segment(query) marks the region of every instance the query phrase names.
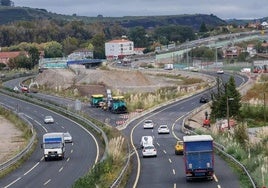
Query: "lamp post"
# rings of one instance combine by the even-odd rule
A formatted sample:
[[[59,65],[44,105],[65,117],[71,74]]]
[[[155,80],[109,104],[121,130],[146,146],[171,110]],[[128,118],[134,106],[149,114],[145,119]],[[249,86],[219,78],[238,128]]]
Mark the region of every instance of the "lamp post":
[[[227,113],[226,112],[227,117],[227,120],[228,130],[230,130],[229,115],[229,101],[231,101],[235,99],[233,98],[229,98],[227,95],[226,101]]]

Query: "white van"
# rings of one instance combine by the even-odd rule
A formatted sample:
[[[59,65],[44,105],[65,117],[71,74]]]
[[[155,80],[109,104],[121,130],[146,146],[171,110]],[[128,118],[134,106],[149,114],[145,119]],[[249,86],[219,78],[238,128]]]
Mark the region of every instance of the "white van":
[[[151,136],[142,136],[141,140],[140,145],[142,148],[147,145],[153,145],[153,137]]]

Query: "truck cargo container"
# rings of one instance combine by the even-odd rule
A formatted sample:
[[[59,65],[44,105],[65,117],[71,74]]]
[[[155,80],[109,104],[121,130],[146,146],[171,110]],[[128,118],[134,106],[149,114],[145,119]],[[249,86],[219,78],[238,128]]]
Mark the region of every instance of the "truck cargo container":
[[[186,178],[187,181],[199,178],[203,178],[211,180],[213,179],[214,171],[214,157],[213,142],[213,138],[209,135],[193,135],[189,136],[185,136],[183,137],[184,149],[184,159]]]

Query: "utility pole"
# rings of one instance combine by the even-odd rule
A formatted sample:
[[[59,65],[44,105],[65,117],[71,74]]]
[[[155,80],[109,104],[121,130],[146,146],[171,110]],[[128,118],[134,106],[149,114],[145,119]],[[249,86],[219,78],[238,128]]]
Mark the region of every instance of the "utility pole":
[[[227,120],[228,130],[230,130],[230,126],[229,117],[229,101],[231,101],[235,99],[233,98],[228,98],[228,97],[227,95],[226,100],[227,114],[226,112]]]

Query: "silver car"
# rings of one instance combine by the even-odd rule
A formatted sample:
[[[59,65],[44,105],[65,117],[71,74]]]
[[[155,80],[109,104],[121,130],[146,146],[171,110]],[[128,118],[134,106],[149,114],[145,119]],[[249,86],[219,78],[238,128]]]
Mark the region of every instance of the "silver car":
[[[160,125],[158,129],[158,134],[169,134],[169,129],[167,125]]]
[[[157,151],[155,147],[153,146],[155,145],[148,145],[144,146],[144,148],[142,149],[142,153],[143,157],[152,157],[150,156],[156,157],[157,155]]]
[[[54,123],[54,120],[52,116],[45,116],[44,121],[45,124]]]
[[[67,143],[72,143],[73,142],[71,134],[69,132],[65,132],[64,135],[64,142]]]
[[[154,124],[152,120],[145,120],[143,126],[144,129],[153,129],[154,128]]]

